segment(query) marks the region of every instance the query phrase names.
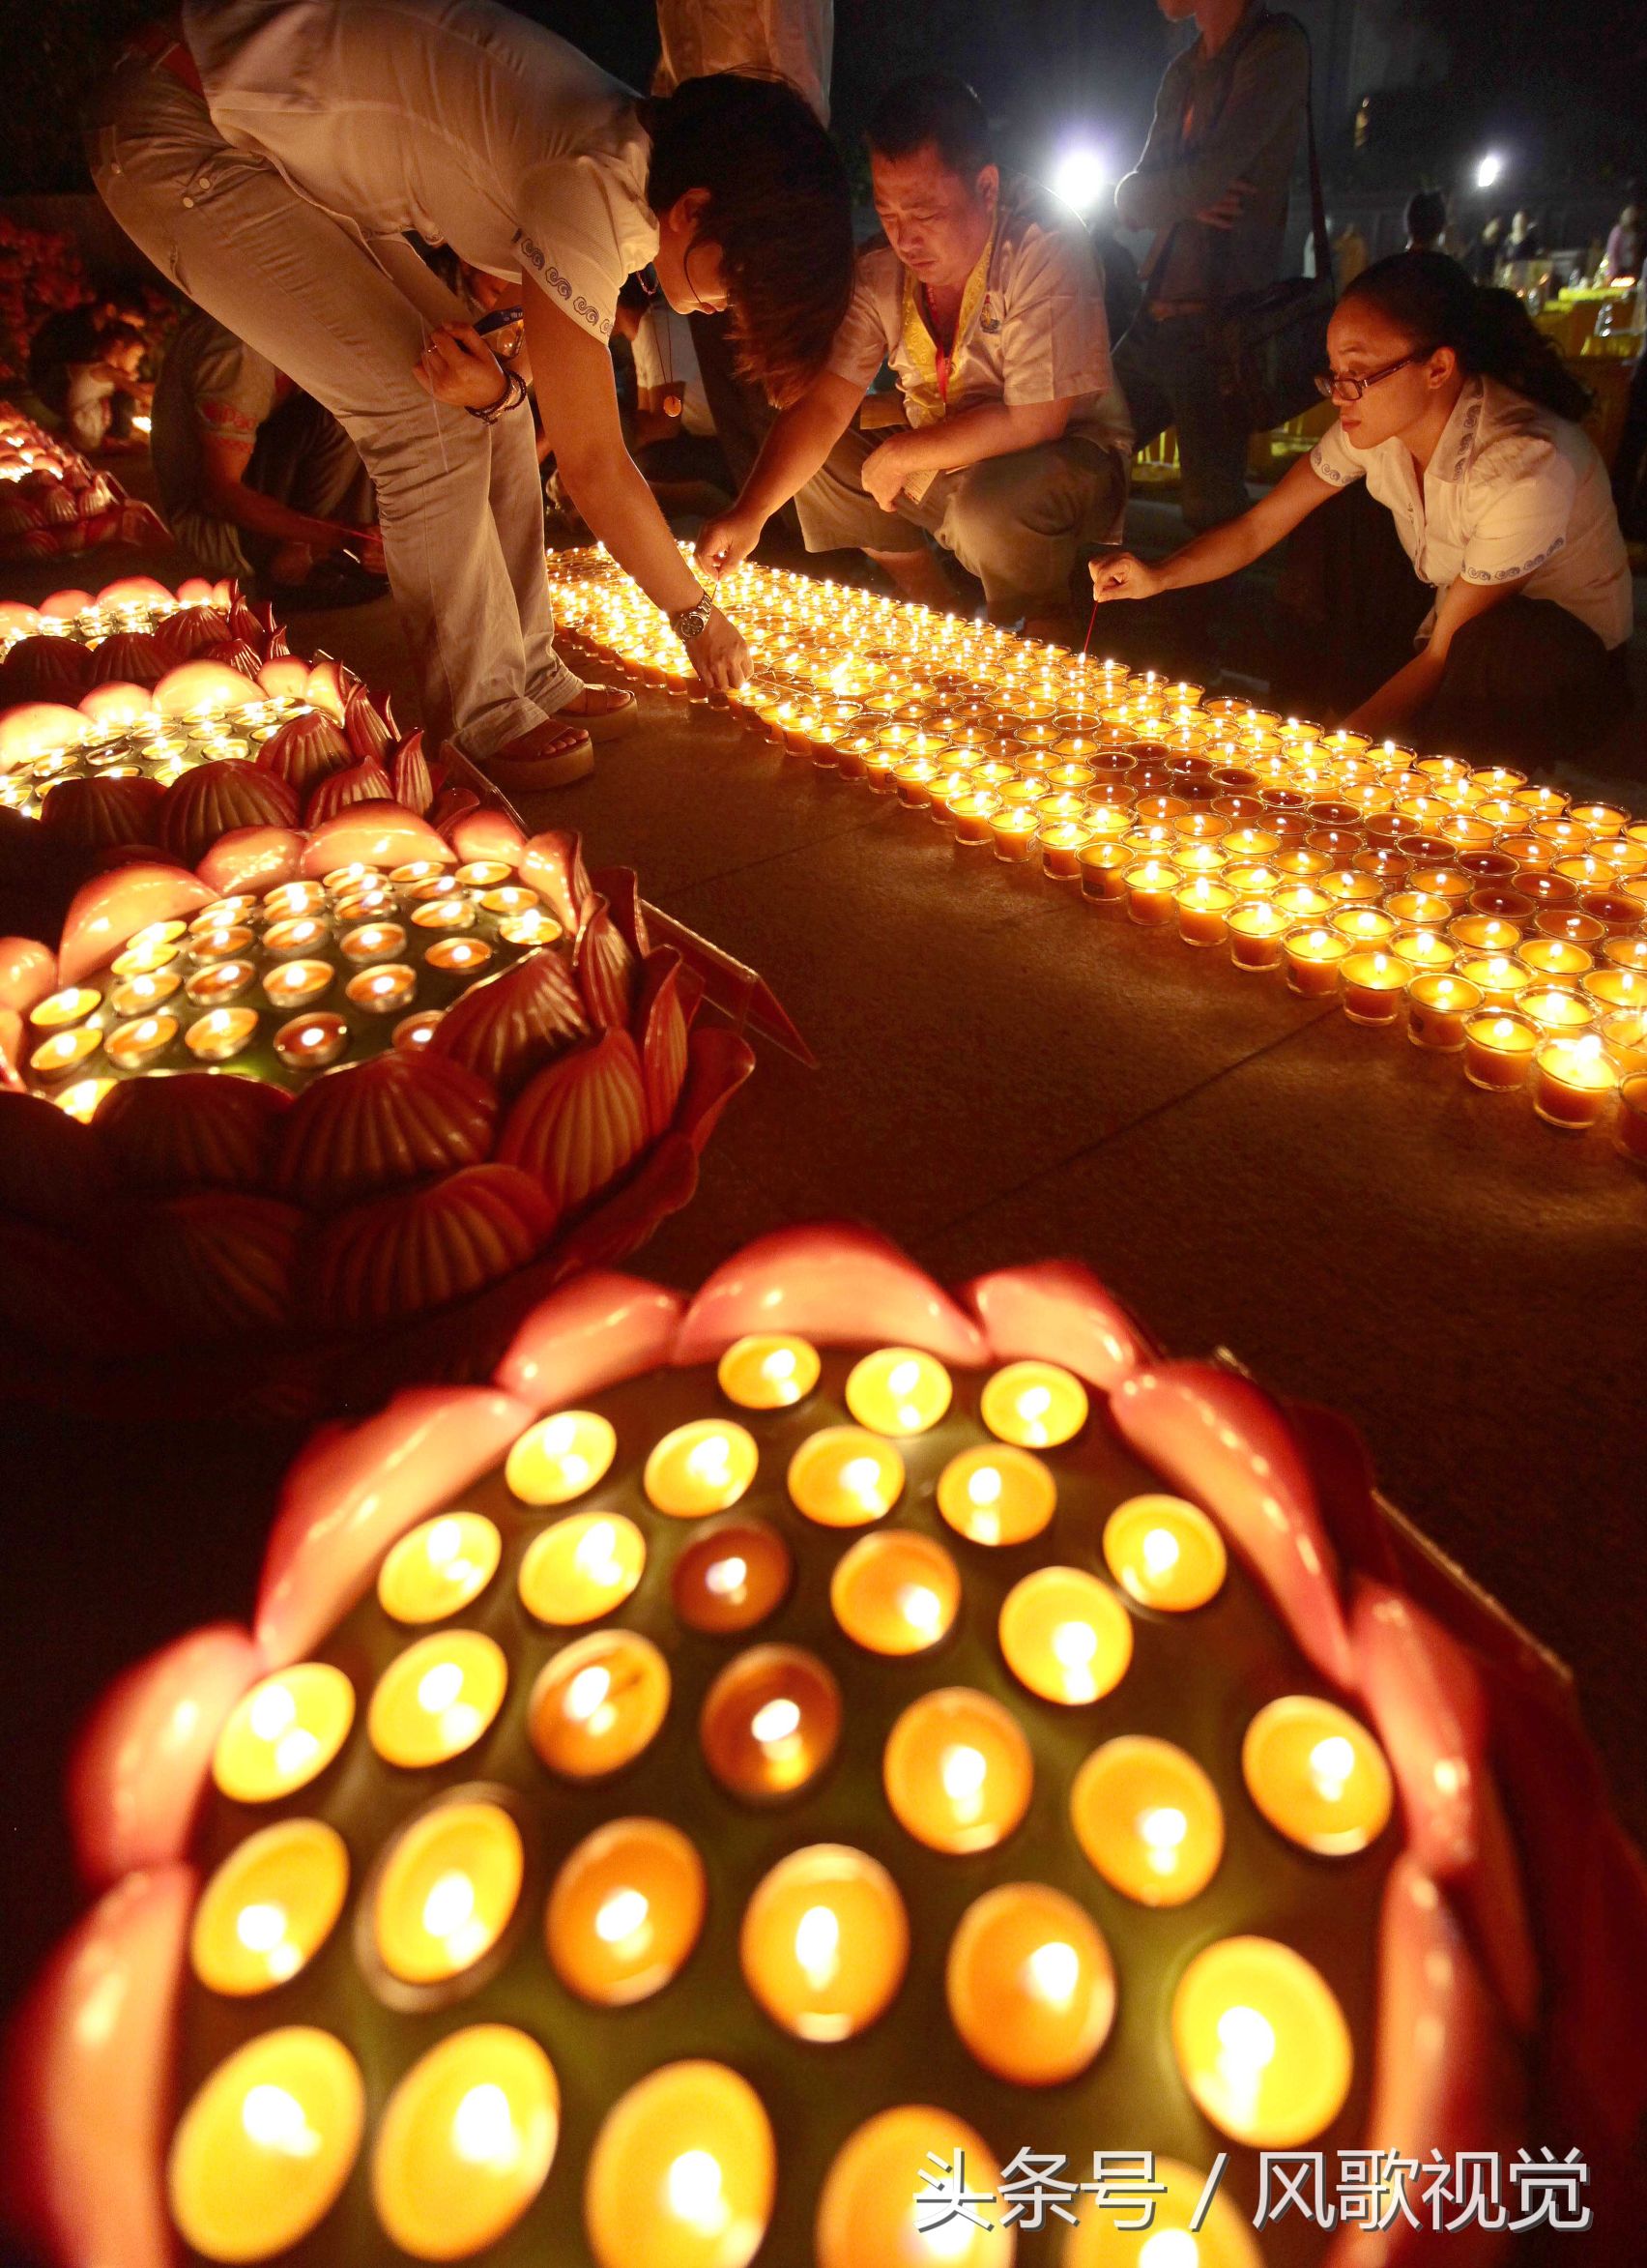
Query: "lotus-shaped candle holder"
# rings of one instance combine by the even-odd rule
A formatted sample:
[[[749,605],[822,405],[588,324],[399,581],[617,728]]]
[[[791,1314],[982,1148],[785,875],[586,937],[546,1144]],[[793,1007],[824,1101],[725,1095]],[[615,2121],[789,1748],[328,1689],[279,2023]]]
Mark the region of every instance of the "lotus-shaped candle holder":
[[[130,499],[118,480],[10,405],[0,404],[0,558],[39,558],[81,552],[116,538],[135,543],[166,538],[167,532],[150,507]]]
[[[417,1390],[307,1452],[287,1480],[251,1627],[200,1630],[124,1677],[88,1728],[71,1780],[79,1856],[101,1899],[43,1974],[14,2037],[7,2143],[13,2222],[62,2268],[289,2257],[318,2264],[463,2258],[547,2268],[898,2268],[1488,2261],[1506,2249],[1506,2215],[1436,2234],[1415,2171],[1476,2167],[1549,2137],[1584,2149],[1598,2237],[1630,2252],[1632,2132],[1643,2105],[1642,1882],[1558,1692],[1489,1612],[1386,1526],[1347,1431],[1213,1364],[1166,1360],[1084,1269],[1031,1265],[943,1292],[872,1235],[819,1227],[744,1250],[693,1297],[593,1270],[535,1307],[485,1384]],[[1372,2151],[1389,2225],[1326,2228],[1295,2212],[1254,2234],[1262,2151]],[[1070,2181],[1059,2209],[1026,2210],[1024,2150]]]
[[[101,872],[75,896],[56,953],[31,939],[0,940],[0,1297],[18,1354],[16,1379],[56,1399],[82,1391],[85,1363],[96,1361],[115,1407],[253,1406],[287,1414],[369,1401],[397,1381],[490,1365],[530,1303],[573,1267],[624,1255],[693,1192],[701,1148],[753,1057],[725,1027],[692,1029],[700,986],[675,946],[650,949],[632,874],[587,875],[574,835],[523,836],[499,813],[466,810],[442,833],[412,812],[379,800],[342,809],[310,832],[272,824],[230,830],[193,866],[137,857]]]

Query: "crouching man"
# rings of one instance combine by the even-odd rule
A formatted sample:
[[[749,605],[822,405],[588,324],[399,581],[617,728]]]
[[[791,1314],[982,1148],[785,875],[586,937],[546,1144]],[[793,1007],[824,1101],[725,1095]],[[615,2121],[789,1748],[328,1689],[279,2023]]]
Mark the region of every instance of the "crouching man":
[[[966,82],[938,73],[902,82],[881,100],[868,131],[875,201],[884,233],[859,251],[853,301],[820,379],[777,420],[735,507],[704,530],[699,558],[711,571],[730,572],[752,552],[768,518],[794,496],[809,551],[858,546],[885,569],[904,596],[943,607],[954,596],[929,539],[942,545],[983,584],[991,617],[1044,636],[1066,635],[1071,621],[1070,575],[1085,552],[1115,538],[1124,510],[1132,444],[1126,407],[1112,372],[1101,265],[1081,219],[1024,178],[1003,177],[991,157],[984,108]],[[884,361],[895,374],[905,422],[889,431],[861,432],[853,421]]]

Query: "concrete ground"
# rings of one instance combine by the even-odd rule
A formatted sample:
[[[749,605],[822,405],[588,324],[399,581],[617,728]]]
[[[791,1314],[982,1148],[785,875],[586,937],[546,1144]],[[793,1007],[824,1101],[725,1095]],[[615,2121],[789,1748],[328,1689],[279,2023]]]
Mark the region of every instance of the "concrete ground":
[[[1175,1352],[1228,1348],[1269,1387],[1333,1405],[1361,1426],[1386,1494],[1575,1671],[1583,1710],[1633,1830],[1647,1833],[1647,1687],[1642,1672],[1647,1188],[1599,1136],[1563,1137],[1539,1124],[1525,1101],[1477,1093],[1454,1064],[1292,998],[1283,984],[1101,914],[1074,892],[955,846],[931,822],[774,750],[719,714],[652,698],[638,731],[602,750],[593,779],[536,804],[529,819],[582,829],[592,862],[633,863],[650,899],[763,971],[821,1059],[813,1073],[768,1048],[708,1151],[700,1196],[633,1265],[687,1287],[746,1238],[785,1222],[836,1213],[869,1218],[943,1279],[1043,1254],[1085,1260]],[[20,1891],[0,1997],[61,1926],[71,1898],[55,1791],[72,1718],[119,1667],[195,1619],[245,1614],[278,1473],[294,1442],[199,1431],[160,1481],[143,1445],[89,1418],[70,1428],[13,1423],[12,1601],[0,1696],[16,1756],[7,1841]],[[387,602],[333,618],[300,618],[300,643],[337,652],[410,715],[417,708]],[[65,576],[6,570],[0,591],[35,596]]]

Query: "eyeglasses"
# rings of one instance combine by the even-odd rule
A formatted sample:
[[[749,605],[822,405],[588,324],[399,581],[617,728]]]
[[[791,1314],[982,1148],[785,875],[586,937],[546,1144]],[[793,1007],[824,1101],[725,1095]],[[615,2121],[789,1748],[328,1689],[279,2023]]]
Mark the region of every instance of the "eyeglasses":
[[[1341,375],[1329,371],[1317,374],[1314,382],[1319,393],[1327,400],[1346,402],[1358,401],[1368,389],[1378,384],[1403,367],[1428,359],[1431,349],[1416,350],[1377,370],[1364,376]]]

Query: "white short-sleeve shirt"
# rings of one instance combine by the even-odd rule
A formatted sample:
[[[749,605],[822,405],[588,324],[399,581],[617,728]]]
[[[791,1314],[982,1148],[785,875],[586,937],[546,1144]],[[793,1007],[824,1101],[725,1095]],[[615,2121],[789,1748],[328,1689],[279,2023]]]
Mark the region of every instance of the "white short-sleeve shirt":
[[[470,264],[501,276],[531,276],[573,319],[609,338],[621,283],[654,256],[658,232],[645,193],[650,144],[637,118],[635,94],[553,33],[488,0],[188,0],[183,17],[215,124],[230,144],[267,156],[300,192],[372,239],[413,231],[429,243],[448,243]]]
[[[829,371],[868,388],[886,360],[892,364],[911,425],[929,426],[947,415],[986,404],[1026,405],[1074,399],[1067,433],[1125,453],[1131,447],[1131,422],[1112,366],[1101,264],[1083,222],[1021,177],[1003,182],[997,222],[981,293],[968,290],[941,397],[934,391],[931,345],[911,324],[906,269],[883,238],[873,241],[858,253],[853,299],[828,356]]]
[[[1351,444],[1337,422],[1318,441],[1309,461],[1321,479],[1338,487],[1365,477],[1371,493],[1391,510],[1401,539],[1419,576],[1442,593],[1458,578],[1484,586],[1522,580],[1528,596],[1554,601],[1593,629],[1610,651],[1628,642],[1633,628],[1633,588],[1627,555],[1604,466],[1579,426],[1487,377],[1467,380],[1420,485],[1410,451],[1395,438],[1365,451]]]
[[[796,88],[824,125],[828,123],[834,15],[833,0],[656,0],[661,53],[652,83],[655,92],[666,95],[686,78],[726,72],[775,73]]]

